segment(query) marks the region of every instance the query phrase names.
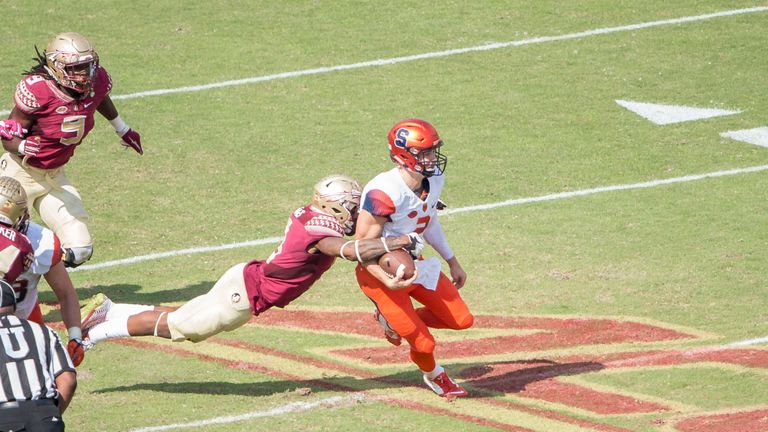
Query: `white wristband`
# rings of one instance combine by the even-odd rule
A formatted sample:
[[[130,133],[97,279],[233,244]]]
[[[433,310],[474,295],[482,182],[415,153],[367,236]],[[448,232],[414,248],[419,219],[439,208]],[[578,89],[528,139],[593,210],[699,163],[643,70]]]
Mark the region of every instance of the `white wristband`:
[[[361,258],[359,251],[359,240],[355,240],[354,244],[355,246],[355,252],[357,260],[362,263],[363,261]]]
[[[347,259],[343,252],[344,248],[349,244],[354,242],[350,240],[351,241],[348,241],[341,246],[339,253],[340,257],[344,259]]]
[[[19,145],[18,148],[18,154],[20,155],[24,155],[25,153],[25,144],[26,140],[22,140]]]
[[[68,329],[68,333],[70,340],[74,339],[78,339],[82,340],[82,332],[80,327],[71,327],[69,328]]]
[[[125,134],[130,128],[121,118],[119,115],[113,119],[109,120],[113,127],[117,133],[117,134],[121,136]]]

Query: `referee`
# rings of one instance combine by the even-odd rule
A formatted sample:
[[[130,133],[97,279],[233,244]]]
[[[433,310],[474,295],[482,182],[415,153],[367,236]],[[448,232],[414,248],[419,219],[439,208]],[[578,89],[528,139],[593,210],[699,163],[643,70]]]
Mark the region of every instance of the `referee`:
[[[13,289],[5,280],[0,279],[0,375],[2,379],[0,390],[0,431],[5,432],[23,431],[34,432],[64,431],[65,426],[61,416],[72,398],[77,384],[75,369],[64,347],[55,332],[46,327],[14,316],[16,301]]]

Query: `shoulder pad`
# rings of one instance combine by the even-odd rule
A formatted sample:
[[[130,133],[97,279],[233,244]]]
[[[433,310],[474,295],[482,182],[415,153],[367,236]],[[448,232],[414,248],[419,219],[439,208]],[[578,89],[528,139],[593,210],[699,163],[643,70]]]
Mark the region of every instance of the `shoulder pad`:
[[[41,107],[37,97],[33,92],[31,87],[36,81],[36,75],[30,75],[18,83],[14,97],[14,101],[20,110],[26,113],[30,113],[35,111]]]
[[[344,233],[344,229],[336,220],[336,219],[330,216],[322,214],[314,214],[310,219],[306,221],[305,225],[306,231],[315,232],[332,236],[342,237]]]

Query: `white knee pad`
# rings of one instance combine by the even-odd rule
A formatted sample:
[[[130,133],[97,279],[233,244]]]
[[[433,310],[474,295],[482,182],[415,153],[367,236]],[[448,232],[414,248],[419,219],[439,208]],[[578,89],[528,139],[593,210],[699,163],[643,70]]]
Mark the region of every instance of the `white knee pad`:
[[[66,267],[74,268],[82,264],[90,259],[93,253],[93,246],[81,246],[83,247],[63,248],[63,255],[62,260]]]

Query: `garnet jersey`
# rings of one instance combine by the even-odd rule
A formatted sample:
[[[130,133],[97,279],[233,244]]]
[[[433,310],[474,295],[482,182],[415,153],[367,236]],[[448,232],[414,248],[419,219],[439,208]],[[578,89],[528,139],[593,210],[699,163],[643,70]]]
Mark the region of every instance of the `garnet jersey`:
[[[12,284],[18,277],[21,274],[29,268],[33,259],[33,248],[26,236],[14,229],[0,224],[0,276],[8,282]]]
[[[32,246],[34,253],[34,258],[29,268],[17,278],[13,286],[17,293],[17,308],[15,313],[16,317],[27,319],[32,311],[38,299],[38,291],[37,286],[41,277],[47,273],[55,265],[61,261],[61,247],[58,237],[49,229],[35,223],[30,222],[26,235]]]
[[[314,282],[333,265],[335,257],[323,254],[314,246],[318,241],[327,237],[343,237],[343,228],[333,217],[317,211],[310,206],[297,209],[289,218],[283,241],[266,261],[253,261],[247,264],[244,270],[246,288],[254,313],[258,314],[272,306],[284,307],[309,289]]]
[[[399,167],[375,176],[365,187],[363,191],[362,208],[375,216],[385,217],[389,220],[384,224],[382,237],[406,235],[411,232],[422,233],[433,219],[437,217],[437,204],[444,185],[444,176],[436,176],[425,178],[428,182],[428,194],[423,198],[417,196],[406,184],[399,172]]]
[[[29,130],[28,136],[40,136],[41,149],[37,156],[27,158],[27,163],[35,167],[47,169],[56,168],[65,164],[74,153],[75,149],[94,126],[94,112],[111,90],[112,84],[110,76],[104,68],[99,67],[94,77],[92,91],[80,98],[75,99],[57,85],[53,79],[43,75],[28,75],[18,84],[14,99],[16,107],[27,115],[33,116],[35,120]]]

